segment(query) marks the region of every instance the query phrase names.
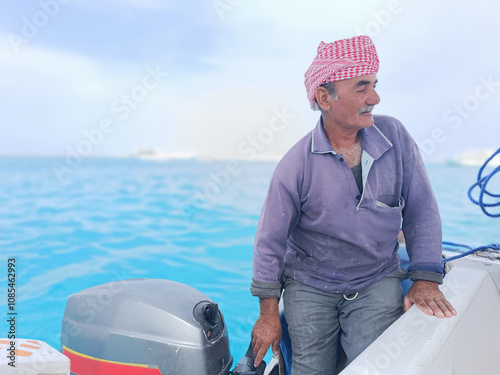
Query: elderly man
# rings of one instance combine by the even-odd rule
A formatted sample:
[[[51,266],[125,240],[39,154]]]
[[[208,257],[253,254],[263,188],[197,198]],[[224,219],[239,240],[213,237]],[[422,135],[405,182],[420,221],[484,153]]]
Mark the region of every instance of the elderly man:
[[[254,250],[254,272],[251,293],[260,298],[260,315],[252,331],[256,366],[260,362],[271,345],[274,353],[278,351],[281,335],[278,302],[283,288],[285,314],[292,343],[292,375],[333,374],[337,365],[337,344],[339,340],[349,363],[358,355],[405,311],[415,304],[426,313],[442,318],[457,314],[438,288],[443,276],[441,261],[441,224],[437,205],[417,146],[401,123],[392,117],[371,115],[373,108],[380,100],[376,88],[379,63],[375,48],[369,37],[360,36],[326,44],[320,43],[316,57],[305,75],[305,84],[311,108],[321,111],[321,117],[313,131],[300,140],[282,159],[274,172],[258,226]],[[402,224],[411,263],[408,273],[400,266],[397,239]],[[408,275],[414,283],[402,302],[400,281]]]

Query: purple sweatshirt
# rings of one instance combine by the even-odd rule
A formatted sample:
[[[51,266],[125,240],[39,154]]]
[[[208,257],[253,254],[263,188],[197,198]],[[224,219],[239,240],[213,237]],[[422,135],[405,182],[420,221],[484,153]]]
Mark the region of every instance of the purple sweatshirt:
[[[262,298],[278,298],[281,293],[281,278],[285,276],[327,292],[349,294],[361,291],[393,271],[400,263],[397,238],[402,224],[411,265],[409,269],[410,278],[441,283],[443,276],[441,262],[441,222],[437,204],[417,146],[401,123],[396,119],[386,116],[374,116],[375,125],[360,131],[363,150],[361,163],[363,188],[361,193],[352,172],[341,154],[335,152],[327,138],[320,120],[314,130],[299,141],[280,161],[273,175],[258,225],[254,248],[252,294]]]

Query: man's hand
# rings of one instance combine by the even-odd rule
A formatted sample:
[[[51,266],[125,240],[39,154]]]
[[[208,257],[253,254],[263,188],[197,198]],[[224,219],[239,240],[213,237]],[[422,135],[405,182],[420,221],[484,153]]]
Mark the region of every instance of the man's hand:
[[[404,304],[403,308],[405,313],[414,303],[425,313],[429,315],[434,315],[439,318],[450,317],[457,315],[456,311],[439,289],[437,283],[420,280],[413,283],[410,289],[404,298]]]
[[[279,346],[281,339],[282,331],[279,313],[278,300],[271,298],[260,298],[260,315],[254,326],[251,334],[253,347],[255,358],[254,366],[256,367],[260,364],[271,345],[274,354],[279,354]]]

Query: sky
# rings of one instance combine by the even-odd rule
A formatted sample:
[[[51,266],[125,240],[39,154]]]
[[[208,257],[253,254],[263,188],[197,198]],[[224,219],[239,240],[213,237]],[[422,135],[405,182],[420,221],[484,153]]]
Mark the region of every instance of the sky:
[[[141,149],[156,149],[169,155],[248,159],[278,158],[315,126],[320,114],[310,109],[304,86],[304,74],[315,56],[318,44],[363,34],[371,37],[379,53],[378,91],[382,100],[373,113],[390,115],[399,119],[412,134],[426,160],[443,160],[469,149],[497,149],[500,145],[498,106],[500,102],[500,25],[498,18],[500,3],[492,0],[419,1],[399,0],[359,0],[343,1],[321,0],[183,0],[3,0],[0,5],[0,155],[84,157],[128,156]]]

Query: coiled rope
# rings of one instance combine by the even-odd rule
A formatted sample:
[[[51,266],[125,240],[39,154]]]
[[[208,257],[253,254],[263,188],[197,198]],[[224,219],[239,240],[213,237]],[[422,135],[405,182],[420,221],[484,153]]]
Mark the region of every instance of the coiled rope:
[[[500,198],[500,194],[494,194],[490,192],[486,189],[487,185],[490,181],[493,176],[500,171],[500,166],[497,166],[492,172],[487,175],[483,177],[482,174],[487,165],[496,155],[500,153],[500,148],[490,156],[485,162],[480,169],[478,173],[477,181],[469,188],[468,193],[468,197],[474,204],[479,205],[481,209],[487,216],[492,217],[500,217],[500,213],[494,214],[488,211],[486,208],[499,207],[500,205],[500,200],[495,203],[484,203],[484,195],[494,198]],[[479,187],[479,199],[475,200],[472,196],[472,191],[477,187]]]
[[[500,166],[496,167],[491,173],[483,177],[482,175],[484,170],[488,164],[496,155],[500,153],[500,148],[490,156],[481,167],[479,170],[477,180],[468,190],[468,197],[474,204],[479,205],[484,214],[490,217],[500,217],[500,213],[494,214],[488,212],[486,208],[496,207],[500,206],[500,201],[496,203],[485,203],[483,199],[485,194],[493,198],[500,198],[500,194],[493,194],[485,188],[493,176],[500,171]],[[473,248],[467,245],[455,243],[453,242],[443,241],[443,250],[461,253],[458,255],[443,259],[443,267],[445,268],[446,263],[484,250],[493,250],[500,251],[500,244],[492,244]],[[472,192],[478,186],[480,190],[479,195],[479,199],[475,200],[472,196]]]

